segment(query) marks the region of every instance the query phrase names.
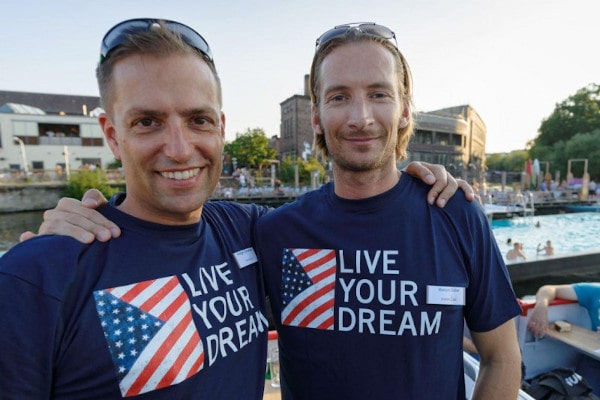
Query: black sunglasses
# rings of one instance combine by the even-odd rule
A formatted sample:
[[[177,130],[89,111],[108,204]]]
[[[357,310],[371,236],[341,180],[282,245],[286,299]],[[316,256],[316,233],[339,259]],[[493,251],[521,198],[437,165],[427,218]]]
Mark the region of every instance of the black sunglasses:
[[[138,32],[148,31],[159,26],[159,21],[164,23],[164,26],[172,32],[179,34],[184,42],[197,50],[205,56],[210,62],[214,64],[214,62],[210,48],[206,40],[200,34],[190,27],[184,24],[175,21],[146,18],[140,18],[136,19],[132,19],[121,22],[110,29],[103,38],[101,44],[101,52],[100,63],[104,62],[107,58],[111,51],[128,40],[128,35]]]
[[[335,26],[334,28],[327,31],[320,36],[316,41],[316,46],[317,50],[321,46],[334,38],[342,36],[351,30],[355,29],[363,33],[385,39],[391,42],[398,49],[395,33],[387,27],[371,22],[360,22],[358,23],[352,23]]]

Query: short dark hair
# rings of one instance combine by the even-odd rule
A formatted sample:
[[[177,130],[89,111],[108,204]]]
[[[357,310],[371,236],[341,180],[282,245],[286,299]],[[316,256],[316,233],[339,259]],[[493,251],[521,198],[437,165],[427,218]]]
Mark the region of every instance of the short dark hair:
[[[101,106],[107,111],[107,107],[110,107],[112,103],[112,78],[114,66],[118,61],[135,54],[140,54],[158,56],[181,55],[191,54],[196,55],[208,65],[214,76],[216,81],[219,106],[222,106],[222,91],[220,79],[217,72],[214,64],[206,55],[183,41],[180,34],[172,31],[167,28],[163,21],[159,21],[156,28],[131,33],[127,35],[127,40],[110,52],[106,59],[100,61],[96,69],[96,74],[100,95]]]

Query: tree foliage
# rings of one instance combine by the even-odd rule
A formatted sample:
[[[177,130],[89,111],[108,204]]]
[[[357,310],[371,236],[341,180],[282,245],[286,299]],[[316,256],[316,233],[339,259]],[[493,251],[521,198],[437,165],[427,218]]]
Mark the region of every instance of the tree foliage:
[[[98,190],[107,198],[109,198],[118,191],[118,189],[111,187],[108,182],[105,172],[99,168],[95,170],[80,170],[71,174],[65,190],[64,196],[78,199],[82,198],[84,193],[89,189],[94,188]]]
[[[225,153],[229,154],[231,158],[237,158],[237,166],[251,168],[258,168],[264,160],[274,159],[276,155],[276,151],[268,146],[269,141],[263,129],[259,128],[252,129],[248,128],[245,133],[237,135],[236,139],[229,143],[225,143]]]
[[[538,136],[530,143],[529,150],[519,150],[506,154],[491,154],[487,156],[486,164],[488,170],[505,171],[522,171],[525,162],[528,158],[547,162],[551,165],[549,169],[553,176],[558,171],[562,179],[566,179],[569,160],[578,159],[588,159],[588,172],[591,178],[597,180],[600,176],[600,86],[596,84],[591,84],[579,90],[573,95],[560,103],[558,103],[550,116],[542,121]],[[572,162],[571,171],[575,177],[583,177],[584,163]]]
[[[535,140],[533,146],[550,146],[560,141],[566,141],[570,139],[575,135],[581,133],[588,133],[600,127],[600,86],[596,84],[592,84],[577,91],[578,92],[562,102],[557,104],[552,114],[547,118],[542,121],[539,131],[539,134]]]
[[[315,157],[311,157],[306,161],[299,157],[297,158],[285,157],[280,164],[280,180],[287,186],[291,186],[295,184],[295,166],[298,165],[299,183],[300,186],[308,186],[311,182],[311,173],[314,171],[319,171],[322,178],[325,174],[325,170],[322,164]]]
[[[532,159],[536,158],[550,162],[550,168],[552,172],[559,171],[562,178],[566,178],[569,159],[588,159],[588,172],[591,178],[597,180],[600,176],[600,161],[598,157],[600,153],[600,85],[592,84],[579,90],[573,95],[557,105],[552,114],[541,123],[538,135],[531,146],[530,155]],[[581,177],[583,173],[583,163],[572,163],[572,173],[577,177]]]
[[[523,170],[525,163],[529,157],[529,152],[525,150],[516,150],[507,154],[503,153],[496,153],[488,155],[486,159],[486,165],[488,170],[497,171],[519,172]]]
[[[591,178],[597,180],[600,176],[600,129],[597,129],[592,132],[576,134],[570,140],[564,141],[559,141],[550,146],[541,146],[536,148],[536,155],[543,158],[551,163],[551,171],[559,170],[562,178],[566,178],[568,163],[569,160],[580,159],[588,159],[588,172]],[[580,162],[573,162],[571,166],[571,171],[575,177],[582,177],[584,172],[584,163]]]

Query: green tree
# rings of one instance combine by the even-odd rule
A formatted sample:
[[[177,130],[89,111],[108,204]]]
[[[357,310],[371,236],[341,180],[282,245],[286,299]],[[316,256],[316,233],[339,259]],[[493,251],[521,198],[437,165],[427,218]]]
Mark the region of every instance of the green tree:
[[[550,116],[542,121],[539,131],[539,133],[534,142],[533,147],[542,146],[551,146],[560,141],[567,141],[575,135],[579,133],[588,133],[600,127],[600,86],[597,84],[590,84],[557,105]]]
[[[230,155],[231,158],[237,158],[237,166],[252,168],[258,168],[264,160],[275,159],[276,151],[268,146],[269,141],[263,129],[259,128],[252,129],[248,128],[244,134],[237,134],[236,139],[229,143],[225,143],[225,153]]]
[[[325,174],[325,170],[322,164],[313,156],[306,161],[299,157],[294,159],[290,157],[285,157],[280,164],[280,179],[285,185],[290,186],[295,185],[295,166],[298,165],[299,185],[302,186],[308,186],[311,182],[311,175],[313,171],[319,171],[322,178]]]
[[[600,129],[597,129],[592,132],[578,134],[574,136],[566,143],[564,152],[566,157],[565,164],[563,165],[567,165],[569,159],[588,159],[588,172],[591,178],[597,180],[600,176]],[[572,166],[572,172],[575,177],[583,177],[584,167],[583,163],[574,163]]]
[[[549,117],[542,121],[539,131],[539,135],[534,140],[530,150],[531,157],[550,162],[550,170],[554,172],[559,171],[562,178],[566,178],[568,163],[569,159],[589,159],[588,171],[591,177],[597,179],[600,175],[600,170],[597,150],[600,145],[597,133],[600,126],[600,85],[592,84],[579,90],[573,95],[557,105]],[[576,163],[571,166],[574,176],[581,177],[583,173],[583,164]]]
[[[526,160],[530,158],[528,150],[516,150],[509,153],[495,153],[487,155],[486,160],[486,166],[487,170],[496,171],[518,172],[523,171]]]

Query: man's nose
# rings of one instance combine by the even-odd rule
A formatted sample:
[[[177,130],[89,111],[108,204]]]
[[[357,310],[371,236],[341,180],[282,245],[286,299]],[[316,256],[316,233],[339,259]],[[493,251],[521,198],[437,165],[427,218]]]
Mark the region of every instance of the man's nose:
[[[368,100],[362,99],[355,99],[352,101],[348,123],[350,127],[357,130],[361,130],[373,123],[372,110]]]
[[[166,155],[171,158],[178,161],[184,161],[191,155],[193,147],[190,142],[190,136],[183,124],[178,122],[176,123],[168,123],[164,149]]]

